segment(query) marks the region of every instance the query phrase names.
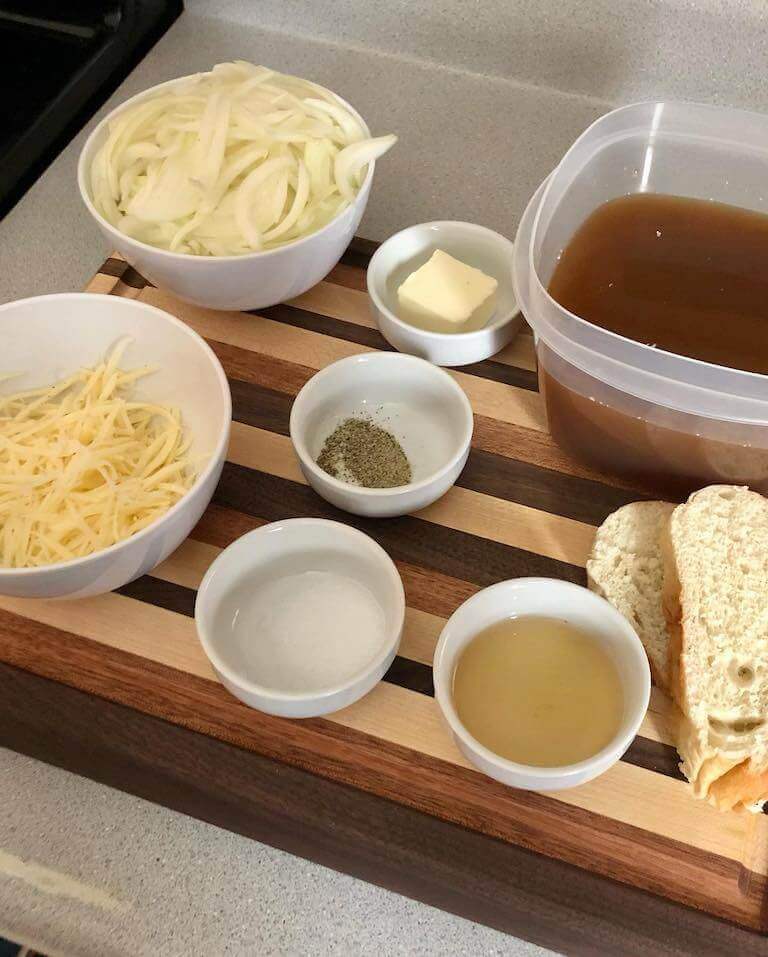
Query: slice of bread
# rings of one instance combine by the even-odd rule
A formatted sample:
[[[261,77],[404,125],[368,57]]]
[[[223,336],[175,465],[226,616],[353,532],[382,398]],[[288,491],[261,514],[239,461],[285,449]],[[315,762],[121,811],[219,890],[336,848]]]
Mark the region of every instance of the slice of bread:
[[[756,780],[768,769],[768,499],[745,488],[730,486],[712,486],[692,494],[687,503],[675,509],[669,521],[665,588],[666,610],[680,637],[678,701],[690,723],[687,745],[681,749],[685,773],[694,786],[714,755],[721,759],[724,790],[749,773]],[[670,600],[679,587],[679,601]],[[749,767],[738,771],[749,757]],[[673,692],[678,682],[672,676]],[[676,658],[674,646],[670,658]]]
[[[634,626],[645,648],[656,685],[681,703],[683,698],[679,682],[679,660],[683,638],[680,584],[669,522],[676,506],[661,502],[637,502],[620,508],[608,518],[598,530],[587,567],[590,588],[609,600]],[[759,809],[768,796],[768,771],[761,772],[752,761],[739,756],[722,754],[719,749],[702,750],[697,727],[681,714],[677,742],[684,770],[693,775],[690,779],[695,794],[722,810]]]
[[[611,514],[598,529],[587,566],[589,587],[604,597],[628,619],[635,629],[646,650],[655,684],[669,693],[668,660],[669,637],[662,601],[664,566],[661,541],[675,506],[668,503],[652,501],[627,504]]]

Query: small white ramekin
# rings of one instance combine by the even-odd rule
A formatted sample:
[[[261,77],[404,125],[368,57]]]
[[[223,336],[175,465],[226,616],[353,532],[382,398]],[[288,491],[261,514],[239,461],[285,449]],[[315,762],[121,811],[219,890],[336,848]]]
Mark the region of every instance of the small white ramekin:
[[[307,382],[296,397],[290,416],[290,435],[303,473],[314,490],[333,505],[355,514],[377,517],[389,517],[407,514],[425,507],[441,497],[455,482],[467,461],[473,430],[473,415],[469,400],[461,388],[448,373],[421,359],[396,353],[376,352],[347,357],[326,367]],[[328,436],[348,417],[366,416],[395,435],[409,458],[413,479],[409,484],[388,488],[365,488],[339,480],[322,470],[316,461]]]
[[[393,562],[381,546],[360,531],[339,523],[322,519],[298,518],[272,523],[247,533],[221,552],[208,569],[198,590],[195,607],[196,626],[203,649],[224,686],[247,705],[267,713],[292,718],[302,718],[326,714],[348,706],[370,691],[387,672],[398,650],[405,615],[405,600],[402,582]],[[384,617],[384,639],[382,645],[356,674],[335,684],[306,691],[288,690],[267,686],[246,662],[239,661],[230,629],[222,626],[220,611],[234,591],[302,572],[328,570],[347,575],[367,589],[379,605]],[[302,602],[302,594],[296,593],[295,602]],[[345,614],[344,608],[338,608],[339,617]],[[260,636],[254,633],[253,640],[258,641]]]
[[[438,642],[434,658],[434,679],[436,699],[460,749],[469,761],[490,777],[510,786],[529,790],[552,791],[573,787],[593,779],[618,761],[632,742],[647,710],[650,694],[650,669],[642,644],[629,622],[603,598],[578,585],[560,580],[540,578],[521,578],[498,583],[479,592],[462,604],[446,623]],[[505,618],[524,616],[556,617],[587,631],[608,653],[618,669],[624,692],[624,713],[621,725],[612,741],[594,756],[575,764],[559,767],[538,767],[515,763],[492,752],[475,739],[462,724],[453,705],[452,688],[454,671],[463,649],[482,630]]]
[[[452,367],[465,365],[484,360],[500,351],[520,329],[522,322],[513,287],[512,264],[514,249],[513,243],[498,233],[480,225],[456,221],[438,221],[411,226],[393,235],[380,246],[370,261],[367,274],[367,285],[373,316],[383,336],[399,351],[421,357],[437,365]],[[471,332],[448,334],[422,330],[398,318],[397,290],[410,273],[425,263],[437,248],[495,278],[498,283],[498,304],[495,314],[485,327]]]

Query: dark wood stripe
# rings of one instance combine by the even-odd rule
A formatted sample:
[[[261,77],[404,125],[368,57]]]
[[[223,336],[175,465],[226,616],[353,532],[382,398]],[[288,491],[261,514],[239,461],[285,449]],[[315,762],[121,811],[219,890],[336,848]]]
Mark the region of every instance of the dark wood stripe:
[[[289,435],[290,413],[294,398],[290,395],[237,379],[228,378],[233,406],[233,419],[240,423],[286,436]]]
[[[187,769],[194,802],[186,811],[233,828],[241,810],[284,813],[298,802],[297,819],[310,825],[293,827],[295,853],[310,853],[302,844],[318,825],[321,844],[338,848],[341,828],[368,791],[470,829],[487,831],[503,859],[518,844],[754,926],[761,926],[766,879],[756,874],[744,879],[744,895],[737,884],[744,867],[735,862],[538,794],[511,790],[477,773],[320,719],[285,721],[255,712],[233,699],[218,683],[186,674],[9,613],[1,613],[0,652],[6,662],[92,693],[72,696],[64,686],[29,679],[15,668],[1,666],[0,743],[63,766],[97,777],[111,766],[120,776],[107,782],[128,789],[140,785],[142,795],[158,802],[190,792],[180,787],[176,775]],[[284,787],[291,777],[287,767],[276,768],[263,807],[245,785],[253,769],[249,752],[254,752],[356,786],[339,790],[340,803],[330,802],[319,818]],[[620,921],[623,943],[634,933],[647,897],[630,894],[631,907],[613,915],[605,897],[595,892],[594,876],[574,870],[571,879],[552,887],[553,900],[569,900],[578,880],[590,883],[590,894],[581,902],[589,922],[605,912]],[[164,718],[157,729],[170,728],[168,720],[238,746],[234,766],[245,772],[242,781],[230,778],[228,761],[210,737],[194,737],[188,749],[154,737],[138,711]],[[470,887],[463,887],[463,875],[456,871],[462,859],[453,848],[447,858],[448,872],[464,896],[471,895],[478,880],[485,900],[498,874],[489,860],[476,861],[479,870]],[[436,850],[436,818],[424,817],[408,845],[408,867],[417,867]],[[353,847],[368,847],[373,834],[391,838],[386,823],[358,813],[350,835]],[[508,914],[515,881],[503,874],[498,913]],[[221,800],[222,818],[212,815],[203,795]],[[133,706],[116,710],[114,722],[109,719],[110,709],[100,698]],[[679,954],[680,932],[669,928],[670,939]],[[528,873],[519,885],[524,888],[538,882]],[[109,747],[120,751],[112,763],[105,756]],[[541,866],[545,858],[531,856],[530,865]],[[696,914],[715,929],[723,926]],[[217,770],[200,777],[200,767]],[[742,948],[729,953],[763,953]],[[373,870],[374,880],[382,881],[382,872]],[[319,785],[309,778],[309,792]]]
[[[114,590],[118,594],[177,613],[189,618],[194,618],[194,612],[196,593],[194,589],[149,575],[145,575]]]
[[[107,275],[113,277],[120,278],[128,267],[128,263],[122,260],[110,257],[102,265],[97,272],[100,274]]]
[[[355,237],[352,241],[340,260],[344,265],[351,266],[363,271],[367,270],[368,265],[373,254],[379,246],[379,243]]]
[[[384,519],[367,519],[338,510],[315,494],[309,487],[227,462],[214,497],[215,504],[270,521],[302,516],[327,518],[357,527],[380,543],[392,557],[439,571],[447,575],[483,586],[505,579],[523,576],[555,577],[586,584],[585,569],[567,563],[409,516]]]
[[[584,464],[560,448],[548,433],[513,423],[497,420],[486,416],[475,414],[474,446],[506,458],[516,459],[552,470],[558,475],[571,476],[589,479],[611,488],[616,487],[634,494],[636,498],[661,498],[660,489],[624,477],[614,476]]]
[[[236,380],[288,395],[291,401],[298,392],[316,373],[315,369],[211,339],[206,339],[220,361],[231,383]]]
[[[443,574],[433,569],[426,569],[420,565],[394,558],[404,585],[408,607],[448,618],[460,604],[477,592],[481,586]],[[265,524],[264,520],[212,503],[191,534],[192,539],[220,548],[225,548],[235,540],[253,529]]]
[[[296,306],[279,304],[271,307],[250,311],[251,313],[282,324],[318,333],[378,350],[393,351],[391,347],[376,329],[312,312]]]
[[[119,594],[193,618],[196,591],[184,586],[148,575],[140,578],[116,590]],[[673,747],[638,736],[625,754],[622,760],[634,765],[681,780],[685,780],[679,770],[679,759]],[[433,670],[429,665],[398,655],[383,680],[411,691],[434,697]]]
[[[458,371],[504,384],[532,391],[538,391],[538,380],[536,372],[488,359],[480,362],[462,366]]]
[[[475,414],[474,447],[499,455],[502,460],[514,459],[547,469],[560,475],[584,478],[612,488],[616,486],[635,499],[643,497],[659,498],[659,490],[627,479],[608,475],[581,463],[558,448],[548,433]],[[225,370],[230,377],[285,394],[292,399],[299,390],[317,371],[311,368],[210,339],[209,343],[220,359]]]
[[[120,277],[121,282],[126,285],[136,289],[141,290],[147,287],[151,287],[153,284],[147,280],[136,270],[130,266],[129,265]]]
[[[253,314],[294,327],[307,330],[381,351],[395,351],[378,330],[365,326],[312,312],[292,305],[280,304],[272,307],[250,311]],[[486,360],[461,367],[461,372],[533,391],[538,391],[537,373],[490,360]]]
[[[327,276],[325,281],[341,286],[365,292],[367,288],[366,276],[365,272],[356,267],[347,265],[340,261],[331,271]]]
[[[622,758],[627,763],[673,778],[684,781],[684,776],[679,768],[679,758],[675,747],[647,738],[638,735]]]
[[[599,525],[614,511],[621,506],[644,497],[640,494],[592,480],[569,475],[524,461],[473,448],[466,466],[457,482],[460,486],[592,525]]]
[[[597,526],[617,508],[643,496],[637,493],[591,480],[563,474],[550,469],[475,448],[471,451],[467,465],[457,481],[459,486]],[[236,421],[283,435],[288,435],[292,396],[237,379],[229,379],[233,401],[233,416]]]
[[[115,590],[119,594],[193,618],[196,594],[195,590],[173,582],[169,582],[147,574]],[[383,680],[415,692],[433,696],[434,692],[431,667],[422,663],[397,655]]]
[[[398,686],[427,696],[434,697],[433,669],[429,665],[398,655],[394,660],[383,680],[387,682]]]

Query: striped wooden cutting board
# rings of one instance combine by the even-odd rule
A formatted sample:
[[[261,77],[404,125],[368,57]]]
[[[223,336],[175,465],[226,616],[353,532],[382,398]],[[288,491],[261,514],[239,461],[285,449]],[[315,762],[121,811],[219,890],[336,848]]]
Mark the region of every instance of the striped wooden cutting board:
[[[596,525],[614,508],[653,491],[621,485],[571,460],[550,440],[537,388],[532,337],[527,330],[495,358],[453,373],[473,403],[476,424],[472,453],[458,484],[443,499],[412,517],[368,521],[336,511],[308,489],[292,453],[287,429],[292,397],[316,370],[337,359],[364,350],[389,348],[370,318],[364,284],[369,245],[356,241],[327,280],[293,302],[252,315],[214,312],[181,303],[150,285],[120,258],[110,258],[90,283],[89,291],[140,299],[178,315],[210,342],[230,378],[235,418],[228,460],[212,505],[187,542],[154,572],[114,593],[83,601],[53,602],[0,598],[0,659],[21,668],[421,810],[441,818],[681,902],[754,929],[767,929],[768,818],[763,815],[722,815],[689,795],[672,748],[670,703],[655,688],[641,732],[621,762],[597,780],[554,796],[511,790],[479,774],[463,759],[441,721],[433,696],[431,659],[443,622],[465,598],[492,582],[523,575],[552,576],[585,583],[584,564]],[[396,561],[404,582],[408,608],[400,654],[382,683],[361,702],[328,718],[292,722],[263,715],[240,704],[219,685],[196,639],[193,617],[195,590],[210,561],[236,537],[270,520],[309,515],[340,519],[374,536]]]

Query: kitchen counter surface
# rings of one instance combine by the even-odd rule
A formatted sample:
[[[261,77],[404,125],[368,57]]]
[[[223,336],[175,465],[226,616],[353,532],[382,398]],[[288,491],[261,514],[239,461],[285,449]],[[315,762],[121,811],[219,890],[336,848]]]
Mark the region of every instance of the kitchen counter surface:
[[[198,2],[188,9],[95,117],[0,224],[0,302],[37,294],[80,290],[110,252],[80,200],[76,182],[76,165],[80,149],[95,121],[116,104],[156,83],[204,69],[221,60],[243,58],[282,67],[291,72],[316,79],[354,103],[376,134],[394,131],[401,137],[398,146],[378,165],[371,197],[360,233],[377,241],[411,223],[436,219],[465,219],[480,222],[513,237],[518,217],[528,197],[581,129],[610,106],[602,99],[561,95],[522,84],[356,47],[340,47],[326,40],[261,29],[250,23],[197,15]]]
[[[745,56],[742,37],[758,49],[766,29],[764,10],[758,0],[634,2],[559,2],[527,3],[442,0],[419,9],[414,23],[403,0],[394,1],[387,24],[381,5],[365,3],[337,0],[329,17],[318,16],[325,4],[188,0],[186,12],[101,111],[150,85],[239,56],[317,79],[353,102],[377,133],[397,131],[401,142],[379,166],[361,234],[377,240],[410,223],[451,217],[484,223],[512,237],[525,201],[580,131],[618,101],[672,94],[750,106],[763,88],[753,73],[760,58]],[[544,954],[539,948],[11,752],[0,749],[0,931],[49,952],[80,955],[297,954]],[[43,293],[81,289],[109,252],[80,203],[75,180],[76,160],[90,122],[0,225],[0,302]],[[662,46],[694,23],[705,29],[667,58]],[[538,43],[555,55],[535,56]]]
[[[104,957],[113,955],[266,954],[545,954],[540,948],[9,751],[0,750],[0,933],[51,953]],[[512,233],[521,197],[533,188],[538,172],[529,172],[508,210],[498,210],[487,180],[495,157],[501,163],[503,143],[485,144],[486,160],[463,173],[454,162],[462,136],[486,140],[504,100],[504,83],[445,70],[444,82],[456,92],[436,89],[432,68],[413,63],[393,72],[393,56],[341,50],[328,44],[207,17],[188,10],[101,111],[155,83],[237,56],[285,66],[292,72],[314,77],[352,99],[377,132],[396,130],[402,136],[398,157],[378,174],[362,233],[376,240],[411,222],[436,218],[470,218]],[[109,252],[81,204],[74,179],[79,150],[95,119],[65,150],[0,225],[0,301],[82,288]],[[547,121],[553,140],[545,152],[549,166],[584,121],[601,109],[585,102],[582,117],[560,125],[556,116]],[[466,83],[483,114],[467,117],[459,101]],[[417,120],[411,104],[421,95],[425,114]]]
[[[0,748],[0,935],[22,941],[48,954],[84,957],[195,957],[199,955],[377,955],[505,955],[536,957],[548,951],[291,855],[12,752]]]

